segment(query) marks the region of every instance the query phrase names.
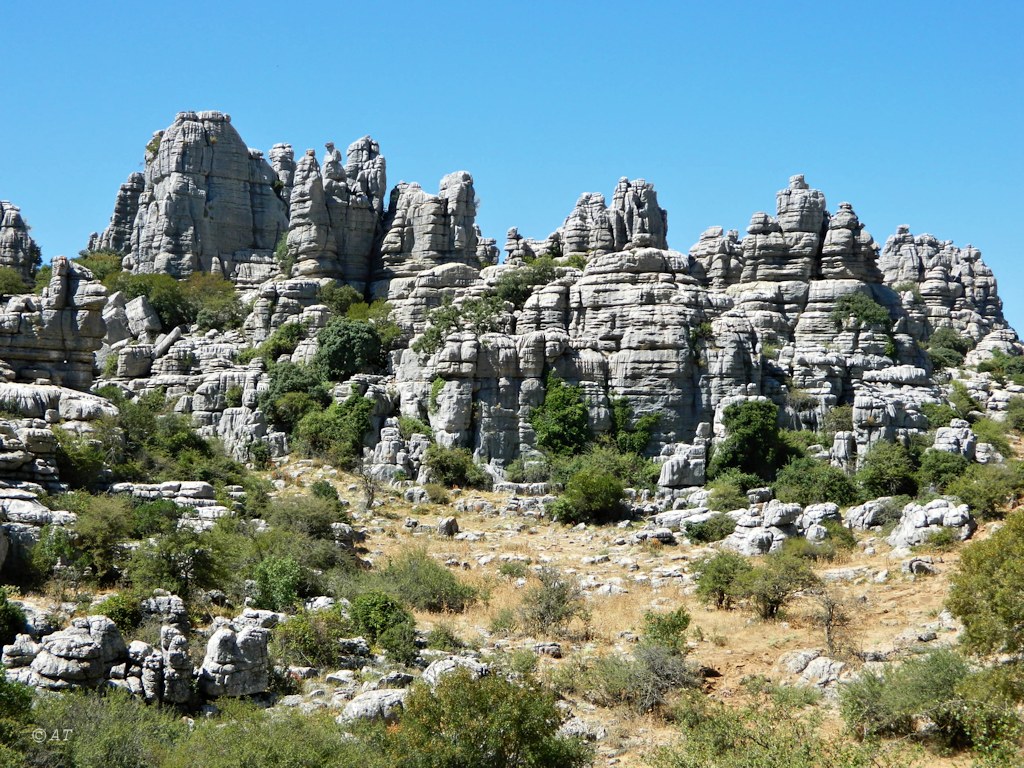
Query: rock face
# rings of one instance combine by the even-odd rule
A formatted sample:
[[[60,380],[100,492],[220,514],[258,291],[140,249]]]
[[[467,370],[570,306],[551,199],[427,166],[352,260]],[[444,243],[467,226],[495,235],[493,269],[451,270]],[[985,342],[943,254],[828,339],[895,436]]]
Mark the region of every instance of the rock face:
[[[20,274],[27,284],[31,285],[41,257],[40,250],[38,246],[29,234],[29,227],[21,216],[20,209],[9,201],[0,200],[0,266],[12,268]]]
[[[41,296],[29,295],[14,296],[8,299],[0,315],[0,359],[5,365],[0,374],[9,380],[36,382],[40,380],[86,390],[93,380],[94,353],[101,345],[105,330],[102,312],[107,296],[106,290],[88,270],[60,256],[52,261],[52,276],[48,287],[44,289]]]
[[[266,691],[269,681],[268,629],[253,627],[244,627],[237,630],[232,624],[225,624],[215,631],[209,640],[204,660],[199,672],[199,689],[205,695],[211,697],[238,697]]]
[[[309,149],[295,167],[289,199],[290,219],[287,244],[289,256],[295,260],[295,274],[305,277],[331,277],[349,283],[364,293],[370,277],[374,245],[379,235],[383,219],[383,199],[386,187],[386,165],[377,143],[367,136],[349,145],[346,162],[343,166],[340,153],[329,141],[322,168],[317,162],[314,151]]]
[[[114,210],[107,228],[100,234],[95,233],[89,238],[88,251],[107,250],[124,254],[130,250],[134,224],[139,208],[139,201],[145,187],[145,174],[136,172],[130,175],[125,183],[121,185],[115,201]]]
[[[34,677],[32,682],[38,687],[60,690],[76,686],[94,687],[105,679],[114,665],[127,657],[127,649],[117,627],[106,616],[90,616],[74,620],[69,628],[47,636],[40,642],[40,650],[31,663],[30,667]]]
[[[286,206],[274,189],[278,176],[259,151],[248,149],[226,115],[218,112],[180,112],[171,126],[151,141],[145,173],[145,185],[139,199],[127,264],[135,273],[168,273],[181,278],[197,271],[220,273],[243,285],[255,284],[273,275],[273,249],[287,227]]]

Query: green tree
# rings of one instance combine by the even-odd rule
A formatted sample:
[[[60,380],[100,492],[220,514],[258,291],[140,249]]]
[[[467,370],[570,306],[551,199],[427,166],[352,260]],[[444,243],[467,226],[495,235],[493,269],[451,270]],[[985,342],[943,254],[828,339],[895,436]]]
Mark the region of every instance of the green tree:
[[[548,376],[544,402],[532,410],[529,417],[529,421],[535,432],[538,446],[554,453],[568,455],[582,451],[592,438],[592,434],[589,424],[589,413],[580,385],[569,385],[556,376]]]
[[[382,348],[380,338],[373,326],[367,322],[355,321],[344,318],[334,318],[318,335],[318,349],[314,358],[313,367],[323,379],[339,381],[346,380],[356,373],[368,371],[380,365]]]
[[[566,484],[563,494],[553,506],[551,512],[554,520],[572,525],[582,522],[603,522],[622,515],[625,491],[621,481],[612,473],[604,471],[588,471],[575,473]]]
[[[341,403],[335,402],[325,410],[313,410],[306,413],[299,422],[295,430],[295,437],[301,451],[308,456],[322,457],[337,467],[348,468],[361,459],[363,440],[370,427],[370,419],[374,406],[373,401],[354,394]]]
[[[727,436],[714,450],[708,468],[708,476],[713,479],[726,470],[735,468],[744,473],[756,475],[767,481],[773,480],[777,472],[794,454],[795,450],[782,439],[777,421],[778,409],[775,404],[764,400],[749,400],[727,406],[722,419]]]
[[[805,457],[793,459],[779,472],[773,485],[776,498],[787,503],[794,502],[805,506],[813,503],[831,502],[841,506],[850,505],[856,501],[858,494],[856,486],[842,470],[813,458]]]
[[[738,575],[734,583],[736,593],[751,602],[762,619],[769,620],[777,618],[779,612],[794,593],[812,586],[818,582],[816,577],[804,560],[779,553],[766,556],[763,564]]]
[[[281,558],[271,556],[264,559],[255,567],[254,578],[256,589],[254,604],[258,608],[281,611],[295,604],[299,598],[298,589],[302,579],[302,569],[294,559],[289,557]]]
[[[910,452],[901,444],[881,441],[874,445],[868,453],[861,468],[855,476],[867,497],[871,498],[883,496],[916,495],[917,487],[915,478],[916,468]]]
[[[729,609],[737,592],[737,583],[747,572],[751,571],[753,567],[746,558],[738,554],[726,551],[720,551],[715,556],[703,558],[695,564],[694,572],[696,577],[697,595],[705,602],[714,604],[717,609]]]

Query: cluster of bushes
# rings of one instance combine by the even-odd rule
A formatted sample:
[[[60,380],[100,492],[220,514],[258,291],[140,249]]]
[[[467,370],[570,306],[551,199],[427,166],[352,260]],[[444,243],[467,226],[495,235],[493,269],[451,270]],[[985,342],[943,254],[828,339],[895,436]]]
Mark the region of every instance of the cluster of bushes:
[[[737,470],[742,473],[759,477],[765,481],[774,480],[777,472],[792,458],[799,454],[799,450],[786,441],[778,424],[778,407],[770,401],[745,401],[727,406],[723,413],[722,420],[726,430],[726,438],[713,449],[708,465],[707,476],[713,480],[728,470]]]
[[[957,368],[963,364],[965,354],[971,350],[974,345],[972,340],[957,333],[952,329],[947,327],[943,327],[936,330],[929,339],[927,346],[928,355],[935,369],[950,368]]]
[[[95,490],[105,487],[109,482],[145,480],[149,482],[171,480],[206,481],[218,486],[229,484],[252,485],[252,478],[244,466],[230,458],[220,445],[199,435],[189,417],[174,412],[171,404],[160,390],[151,391],[132,400],[127,398],[119,388],[111,386],[100,389],[99,394],[111,400],[119,409],[118,415],[97,420],[93,433],[86,437],[55,429],[58,443],[57,462],[61,478],[73,488]]]
[[[120,271],[110,273],[103,281],[110,292],[121,291],[128,301],[142,295],[146,297],[160,319],[163,330],[167,331],[177,326],[197,324],[201,330],[216,329],[220,330],[239,327],[244,320],[246,312],[231,281],[216,274],[196,272],[181,281],[168,274],[136,274]]]
[[[528,299],[532,294],[536,287],[545,285],[554,280],[557,274],[557,266],[551,256],[543,256],[535,259],[524,267],[513,269],[506,269],[500,276],[494,289],[494,294],[503,301],[511,303],[517,309],[522,309]]]
[[[0,759],[5,767],[52,766],[140,768],[184,768],[195,765],[198,754],[207,768],[252,765],[280,768],[313,765],[334,768],[381,768],[394,765],[434,768],[446,766],[530,766],[534,768],[580,768],[591,763],[592,749],[580,740],[558,734],[561,717],[552,693],[532,678],[516,683],[495,674],[475,681],[465,671],[446,676],[433,688],[419,683],[412,689],[396,724],[378,722],[339,727],[330,713],[268,712],[245,702],[223,702],[220,714],[190,722],[174,711],[146,705],[118,690],[74,692],[58,697],[41,697],[34,703],[30,688],[0,679]],[[31,738],[41,731],[46,739]]]
[[[501,319],[506,309],[504,300],[495,295],[480,298],[468,299],[456,305],[450,297],[445,297],[443,304],[430,312],[426,329],[412,342],[411,347],[418,354],[428,356],[438,351],[448,336],[457,331],[469,331],[478,335],[496,332],[501,328]]]
[[[756,566],[740,555],[724,551],[698,562],[695,567],[698,597],[720,609],[730,608],[736,600],[746,600],[762,619],[775,619],[788,600],[797,592],[817,586],[819,582],[804,557],[797,556],[793,551],[784,551],[765,556],[762,563]]]
[[[432,443],[426,451],[424,461],[434,482],[449,487],[490,488],[492,481],[491,476],[479,465],[474,462],[472,454],[465,448],[446,448]]]

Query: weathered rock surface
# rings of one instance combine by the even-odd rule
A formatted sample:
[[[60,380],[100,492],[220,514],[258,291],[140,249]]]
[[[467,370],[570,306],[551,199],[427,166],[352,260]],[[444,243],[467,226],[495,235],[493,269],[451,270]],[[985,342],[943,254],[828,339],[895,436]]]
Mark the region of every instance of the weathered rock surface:
[[[255,285],[272,276],[276,269],[273,253],[278,240],[287,229],[286,206],[274,189],[278,176],[259,151],[248,149],[226,115],[219,112],[179,112],[173,124],[154,139],[156,150],[147,154],[144,189],[140,196],[126,266],[139,273],[168,273],[181,278],[197,271],[219,273],[245,286]]]
[[[12,268],[19,273],[27,285],[31,285],[41,257],[40,249],[29,233],[30,229],[21,215],[19,208],[9,201],[0,200],[0,266]]]
[[[93,687],[101,683],[108,675],[113,666],[127,657],[128,652],[120,633],[111,620],[104,616],[90,616],[74,620],[69,628],[44,637],[40,643],[40,650],[31,663],[30,668],[33,674],[33,684],[39,687],[59,690],[77,686]]]
[[[226,623],[216,630],[210,638],[202,665],[199,671],[199,689],[205,695],[211,697],[237,697],[264,692],[268,687],[270,670],[268,648],[269,633],[266,629],[255,627],[245,627],[238,630],[231,623]]]
[[[115,200],[114,210],[107,228],[101,234],[93,233],[89,239],[87,250],[92,251],[107,250],[124,254],[130,250],[135,220],[139,209],[139,201],[145,187],[145,174],[134,171],[121,186]]]

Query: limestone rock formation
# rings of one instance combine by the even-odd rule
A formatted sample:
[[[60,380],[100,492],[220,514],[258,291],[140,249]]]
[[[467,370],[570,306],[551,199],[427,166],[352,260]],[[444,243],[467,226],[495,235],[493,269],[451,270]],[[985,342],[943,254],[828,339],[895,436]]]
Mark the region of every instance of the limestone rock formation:
[[[33,674],[33,684],[38,687],[60,690],[76,686],[93,687],[100,684],[107,676],[114,665],[127,657],[127,649],[119,631],[112,621],[104,616],[90,616],[73,620],[71,626],[41,639],[39,652],[32,661],[30,667]]]
[[[28,285],[32,284],[36,269],[40,264],[41,255],[39,247],[29,234],[29,228],[21,215],[19,208],[9,201],[0,200],[0,266],[11,268],[18,272]]]
[[[264,692],[268,687],[270,670],[268,648],[269,633],[265,628],[243,627],[237,631],[231,623],[225,623],[213,633],[208,643],[206,654],[199,672],[199,689],[205,695],[211,697],[236,697]]]
[[[225,113],[209,112],[180,112],[171,126],[155,139],[155,152],[148,153],[144,189],[139,198],[139,210],[134,223],[128,267],[140,273],[165,272],[181,278],[197,271],[220,273],[244,286],[254,285],[272,276],[275,270],[273,252],[287,225],[285,204],[274,189],[278,176],[259,151],[248,149]]]
[[[270,163],[276,175],[280,185],[279,192],[282,201],[289,207],[294,181],[296,166],[292,145],[284,143],[276,143],[269,152]]]
[[[106,301],[106,290],[93,276],[89,270],[62,257],[53,259],[51,280],[40,296],[24,295],[10,297],[0,312],[0,360],[4,364],[0,372],[8,380],[34,382],[43,381],[83,389],[90,387],[93,378],[94,352],[100,348],[105,331],[102,311]]]
[[[137,172],[130,174],[126,182],[122,184],[118,192],[109,225],[102,233],[90,235],[87,250],[92,251],[107,250],[124,254],[130,250],[134,225],[138,212],[140,199],[145,187],[145,174]]]

